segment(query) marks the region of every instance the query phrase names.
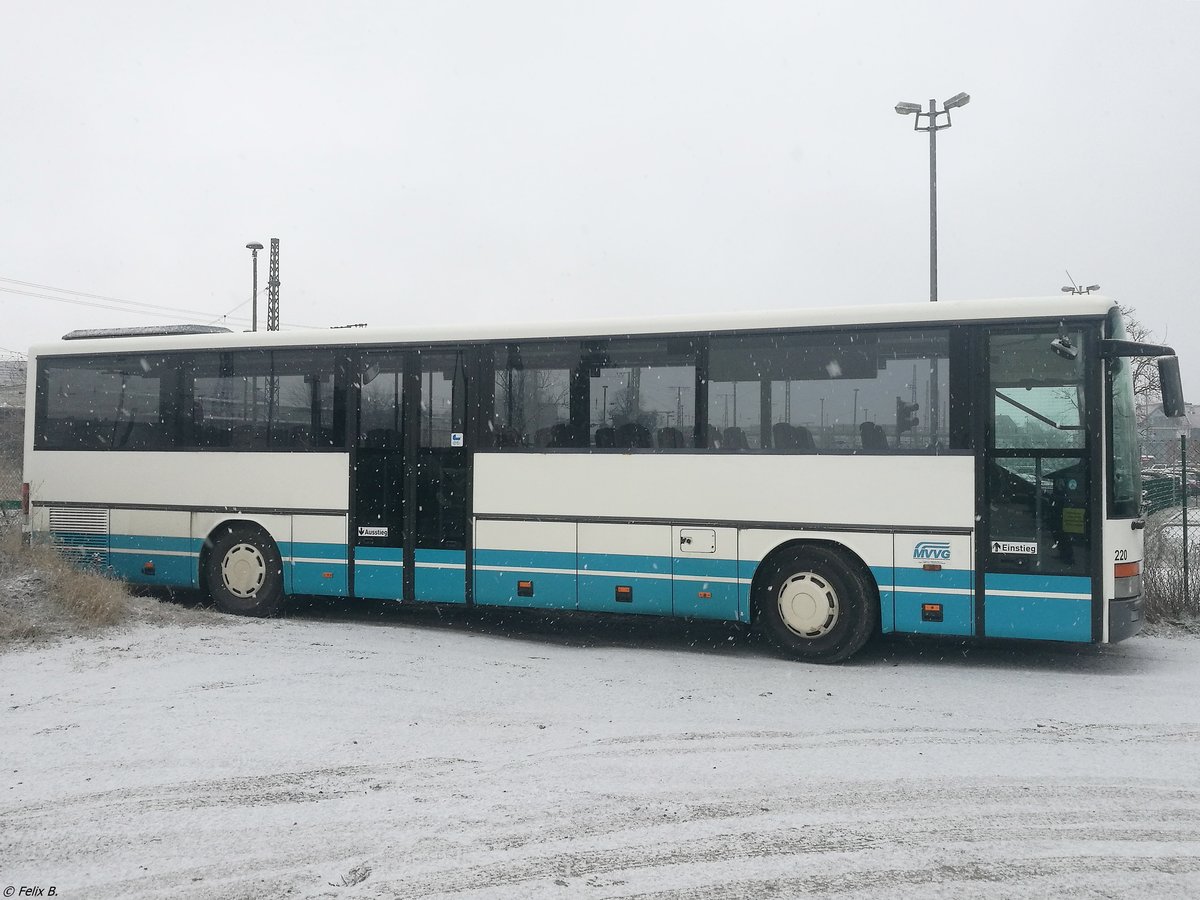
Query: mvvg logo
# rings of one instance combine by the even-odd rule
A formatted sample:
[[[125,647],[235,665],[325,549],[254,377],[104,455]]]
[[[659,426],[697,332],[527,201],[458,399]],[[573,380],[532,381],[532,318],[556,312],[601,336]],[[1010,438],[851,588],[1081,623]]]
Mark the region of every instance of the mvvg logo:
[[[950,545],[949,541],[921,541],[914,546],[913,559],[950,560],[951,556]]]

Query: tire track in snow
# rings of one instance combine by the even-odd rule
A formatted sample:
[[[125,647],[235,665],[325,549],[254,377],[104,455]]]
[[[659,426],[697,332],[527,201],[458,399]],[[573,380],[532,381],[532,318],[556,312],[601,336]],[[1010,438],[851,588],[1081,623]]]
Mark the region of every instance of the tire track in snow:
[[[58,821],[65,812],[74,815],[89,809],[117,816],[124,810],[193,810],[208,807],[241,807],[326,801],[393,787],[397,776],[418,776],[423,779],[477,765],[475,761],[450,758],[425,758],[391,766],[348,766],[207,780],[190,781],[87,793],[59,800],[27,806],[0,808],[0,822],[18,815],[25,826],[35,825],[38,818],[50,818]]]
[[[1118,852],[1131,858],[1130,871],[1158,872],[1160,859],[1175,859],[1171,872],[1186,881],[1200,871],[1200,790],[1082,781],[1068,786],[1006,781],[994,784],[963,780],[938,790],[914,785],[889,800],[888,785],[841,785],[839,790],[793,794],[780,800],[792,813],[753,811],[747,804],[696,804],[693,818],[678,816],[654,825],[647,816],[628,817],[618,802],[573,812],[592,819],[592,826],[571,834],[561,825],[548,831],[531,820],[526,842],[505,845],[492,862],[463,866],[385,885],[398,898],[495,892],[513,897],[565,884],[587,892],[598,878],[608,885],[602,895],[618,895],[655,880],[683,881],[682,873],[703,874],[710,884],[694,896],[756,896],[746,875],[763,863],[794,870],[830,869],[801,879],[781,877],[785,897],[789,888],[838,893],[857,890],[871,881],[838,883],[839,860],[874,872],[873,877],[891,885],[954,880],[996,882],[995,872],[1033,856],[1012,870],[1014,880],[1097,870]],[[959,858],[979,855],[978,865],[947,867],[941,857]],[[1046,863],[1049,849],[1061,854],[1064,842],[1076,849],[1075,855]],[[715,834],[687,827],[719,821]],[[901,867],[884,870],[878,863],[893,859]],[[928,856],[928,867],[913,868],[912,861]],[[690,888],[660,896],[693,896]],[[1147,799],[1158,801],[1173,798],[1174,808]],[[871,819],[863,821],[862,809],[871,809]],[[780,828],[780,817],[793,822]]]
[[[780,730],[761,730],[648,734],[599,739],[574,745],[568,748],[543,751],[536,755],[540,766],[544,756],[599,755],[611,753],[613,747],[680,754],[721,752],[726,749],[740,751],[763,751],[893,745],[945,745],[995,743],[1090,743],[1113,744],[1138,743],[1200,743],[1200,723],[1163,725],[1135,723],[1086,725],[1048,721],[1022,727],[1005,729],[970,727],[950,729],[943,728],[843,729],[822,733]]]
[[[1103,860],[1099,872],[1096,859],[1060,856],[1028,861],[1001,861],[966,864],[942,864],[920,869],[877,869],[832,875],[749,880],[685,889],[621,895],[632,900],[742,900],[746,898],[791,898],[801,896],[846,896],[892,898],[924,888],[938,888],[920,892],[959,899],[1044,896],[1073,897],[1106,897],[1129,896],[1112,888],[1112,873],[1139,874],[1145,876],[1160,876],[1142,897],[1195,896],[1177,889],[1200,888],[1200,862],[1194,856]]]

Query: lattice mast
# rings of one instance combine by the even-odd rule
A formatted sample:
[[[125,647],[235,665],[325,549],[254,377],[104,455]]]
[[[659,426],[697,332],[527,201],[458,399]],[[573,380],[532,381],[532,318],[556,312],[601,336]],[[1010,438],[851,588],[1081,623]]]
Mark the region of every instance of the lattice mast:
[[[279,238],[270,238],[270,261],[269,266],[267,331],[276,331],[280,329],[280,261],[279,256],[280,242]]]

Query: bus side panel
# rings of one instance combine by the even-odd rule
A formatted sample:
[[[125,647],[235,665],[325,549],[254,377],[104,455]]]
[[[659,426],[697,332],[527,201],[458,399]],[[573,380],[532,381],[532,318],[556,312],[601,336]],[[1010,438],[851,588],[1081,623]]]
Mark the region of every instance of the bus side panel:
[[[414,552],[415,560],[414,601],[466,604],[465,589],[466,551],[459,549],[416,548]]]
[[[895,580],[894,599],[896,632],[907,633],[970,636],[975,632],[973,536],[961,534],[895,534]]]
[[[476,521],[474,552],[474,598],[476,604],[572,610],[577,608],[577,526],[571,522],[499,521]]]
[[[673,574],[674,612],[676,616],[736,621],[749,621],[742,618],[738,569],[738,531],[734,528],[695,526],[676,526],[673,530],[673,544],[675,551]]]
[[[1090,642],[1092,634],[1092,579],[1079,576],[986,573],[984,578],[986,635],[996,637],[1079,642]]]
[[[578,609],[590,611],[662,615],[672,615],[672,580],[671,527],[666,525],[640,525],[579,523],[578,531]]]
[[[289,554],[285,554],[285,572],[289,565],[286,557],[290,555],[291,593],[328,596],[346,596],[348,592],[347,520],[343,516],[294,515],[292,519],[292,541]]]
[[[198,587],[198,562],[203,541],[194,537],[191,528],[191,516],[187,511],[163,510],[111,509],[110,514],[109,559],[112,570],[120,578],[135,583],[185,588]]]
[[[373,547],[360,545],[355,548],[355,596],[362,598],[398,600],[403,599],[404,573],[404,552],[402,547]]]
[[[167,504],[178,509],[254,509],[284,512],[291,510],[325,510],[346,514],[348,507],[349,454],[340,453],[298,453],[230,452],[205,450],[196,452],[34,451],[27,454],[30,466],[25,474],[36,502],[53,506],[56,502],[153,507]]]
[[[838,525],[876,528],[881,532],[923,529],[972,529],[975,515],[974,457],[964,454],[937,456],[889,456],[705,453],[576,453],[488,452],[475,454],[473,510],[477,515],[514,514],[584,519],[652,520],[682,525],[687,522],[761,524],[768,527],[785,522],[836,532]]]
[[[866,564],[878,588],[880,601],[879,615],[882,632],[887,633],[895,630],[893,593],[894,585],[893,552],[893,535],[889,532],[872,533],[856,532],[741,529],[739,533],[739,576],[741,615],[749,622],[751,597],[750,592],[754,576],[762,560],[783,544],[794,541],[815,541],[839,545],[854,554]]]

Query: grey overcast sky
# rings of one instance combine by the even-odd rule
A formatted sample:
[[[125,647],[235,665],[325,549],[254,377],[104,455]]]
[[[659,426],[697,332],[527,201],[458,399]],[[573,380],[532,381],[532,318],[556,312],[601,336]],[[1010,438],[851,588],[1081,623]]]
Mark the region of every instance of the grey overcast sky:
[[[0,279],[4,348],[16,351],[74,328],[214,320],[250,297],[249,241],[280,237],[284,326],[585,317],[923,300],[928,298],[928,140],[892,107],[968,91],[972,101],[939,136],[940,294],[944,299],[1055,294],[1070,274],[1135,307],[1145,323],[1177,345],[1192,398],[1200,399],[1196,256],[1200,199],[1200,3],[596,2],[105,2],[21,3],[3,0],[0,72]],[[60,302],[12,290],[120,306],[12,281],[196,311],[173,319]]]

